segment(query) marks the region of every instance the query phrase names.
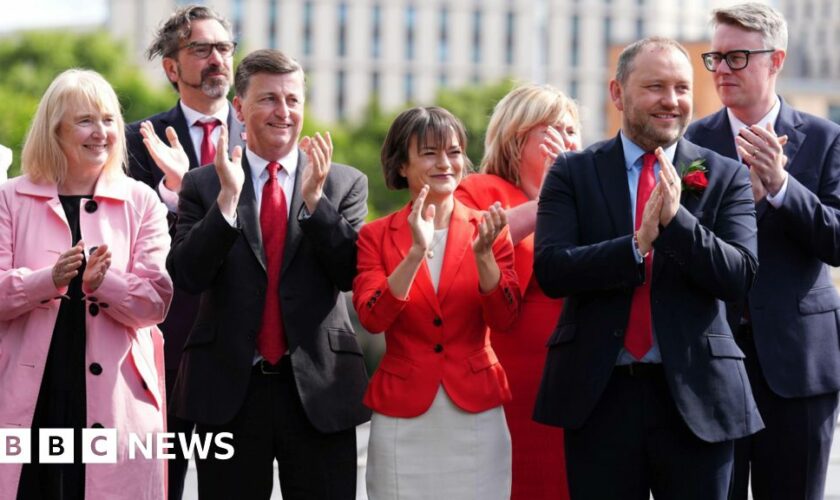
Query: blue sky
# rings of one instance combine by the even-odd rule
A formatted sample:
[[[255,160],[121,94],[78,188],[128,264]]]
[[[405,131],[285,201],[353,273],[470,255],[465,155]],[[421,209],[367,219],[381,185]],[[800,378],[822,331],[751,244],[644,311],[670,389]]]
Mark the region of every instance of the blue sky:
[[[88,25],[104,22],[107,11],[106,0],[1,0],[0,4],[4,4],[1,10],[0,21],[0,32],[6,32],[19,29],[46,27],[68,27],[78,25]]]

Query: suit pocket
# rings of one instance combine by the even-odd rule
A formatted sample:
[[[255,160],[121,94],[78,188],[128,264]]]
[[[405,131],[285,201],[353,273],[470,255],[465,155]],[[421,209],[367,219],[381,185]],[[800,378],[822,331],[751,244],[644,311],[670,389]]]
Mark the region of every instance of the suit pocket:
[[[195,324],[193,327],[184,345],[184,349],[213,343],[216,337],[217,327],[212,324]]]
[[[410,362],[401,358],[392,355],[390,356],[386,355],[381,359],[378,369],[402,379],[408,379],[413,369],[413,367]]]
[[[738,346],[733,337],[726,335],[712,334],[708,334],[707,337],[708,344],[711,356],[719,358],[728,358],[743,359],[745,356]]]
[[[560,324],[554,331],[547,342],[545,347],[550,347],[572,341],[576,335],[576,324],[574,323]]]
[[[328,337],[331,350],[335,352],[347,352],[361,355],[364,353],[358,343],[356,335],[350,331],[333,328],[328,328]]]
[[[473,372],[479,372],[488,368],[498,363],[498,359],[494,351],[489,346],[480,351],[469,356],[468,362]]]
[[[830,311],[840,309],[840,299],[836,290],[833,286],[826,286],[809,290],[805,295],[800,297],[798,305],[799,312],[804,315],[821,313]]]

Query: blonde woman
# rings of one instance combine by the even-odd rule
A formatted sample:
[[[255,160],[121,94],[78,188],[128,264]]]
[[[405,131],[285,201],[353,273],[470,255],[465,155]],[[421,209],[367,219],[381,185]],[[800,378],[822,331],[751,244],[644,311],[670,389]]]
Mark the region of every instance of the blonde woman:
[[[562,301],[548,298],[542,292],[532,275],[537,198],[545,173],[557,155],[566,151],[577,151],[581,145],[578,111],[574,102],[557,89],[547,85],[526,85],[513,90],[498,103],[491,118],[485,140],[485,154],[480,173],[467,176],[460,184],[455,197],[468,206],[482,210],[499,201],[506,212],[514,245],[515,265],[523,300],[519,317],[508,332],[491,332],[492,344],[508,376],[513,399],[504,405],[513,448],[513,468],[512,499],[568,499],[562,430],[536,423],[531,418],[545,358],[545,344],[560,315]]]
[[[165,318],[172,292],[172,283],[164,268],[169,245],[165,208],[150,188],[124,175],[124,124],[113,88],[96,72],[85,70],[68,70],[58,76],[46,91],[33,120],[22,154],[23,175],[0,186],[0,425],[32,430],[32,461],[26,465],[6,464],[0,467],[0,493],[20,499],[112,498],[161,499],[165,496],[163,460],[127,457],[127,440],[130,432],[141,436],[164,431],[164,399],[161,337],[155,326]],[[76,432],[73,464],[44,464],[38,455],[38,430],[44,428],[72,428]],[[117,429],[116,463],[82,464],[80,457],[81,429]]]

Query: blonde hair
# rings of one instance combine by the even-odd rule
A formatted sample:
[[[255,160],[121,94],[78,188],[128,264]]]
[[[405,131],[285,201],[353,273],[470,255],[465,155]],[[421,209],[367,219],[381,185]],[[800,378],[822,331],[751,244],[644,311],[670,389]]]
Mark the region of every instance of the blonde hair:
[[[118,99],[111,85],[96,71],[82,69],[69,69],[58,75],[49,86],[39,104],[31,124],[23,147],[21,164],[23,172],[36,182],[64,183],[68,170],[67,160],[62,150],[58,134],[62,121],[72,109],[87,107],[112,114],[116,125],[116,141],[103,170],[103,175],[124,175],[125,151],[125,140],[124,123]]]
[[[570,115],[579,128],[580,124],[578,109],[575,102],[558,89],[550,85],[541,85],[529,84],[517,88],[508,93],[495,107],[486,132],[484,157],[481,166],[481,172],[496,175],[516,185],[520,182],[519,172],[522,149],[528,133],[537,125],[551,125],[557,122],[566,114]]]
[[[712,23],[715,27],[722,24],[734,26],[749,31],[760,33],[764,41],[766,47],[778,50],[787,50],[788,36],[787,24],[781,13],[768,5],[755,2],[749,2],[725,8],[715,9],[712,13]]]

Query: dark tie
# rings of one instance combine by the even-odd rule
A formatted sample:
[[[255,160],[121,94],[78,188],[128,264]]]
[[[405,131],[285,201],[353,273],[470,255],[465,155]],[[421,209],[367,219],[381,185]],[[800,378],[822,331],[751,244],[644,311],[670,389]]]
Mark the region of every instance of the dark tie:
[[[194,125],[203,128],[203,136],[200,151],[200,164],[205,165],[213,163],[216,151],[215,145],[212,140],[212,133],[221,122],[217,119],[205,122],[196,121]]]
[[[260,226],[266,259],[268,279],[261,326],[257,339],[257,347],[260,354],[272,364],[276,364],[287,349],[282,316],[279,286],[287,224],[287,213],[285,195],[276,175],[281,167],[277,162],[270,162],[267,167],[269,178],[263,188],[260,210]]]
[[[626,350],[637,360],[641,360],[650,349],[653,341],[652,333],[650,295],[652,271],[652,251],[644,258],[645,278],[644,283],[635,288],[632,299],[631,308],[624,345]],[[639,230],[642,220],[645,206],[655,185],[654,165],[657,157],[651,153],[644,153],[643,158],[642,168],[638,182],[635,212],[635,230]]]

